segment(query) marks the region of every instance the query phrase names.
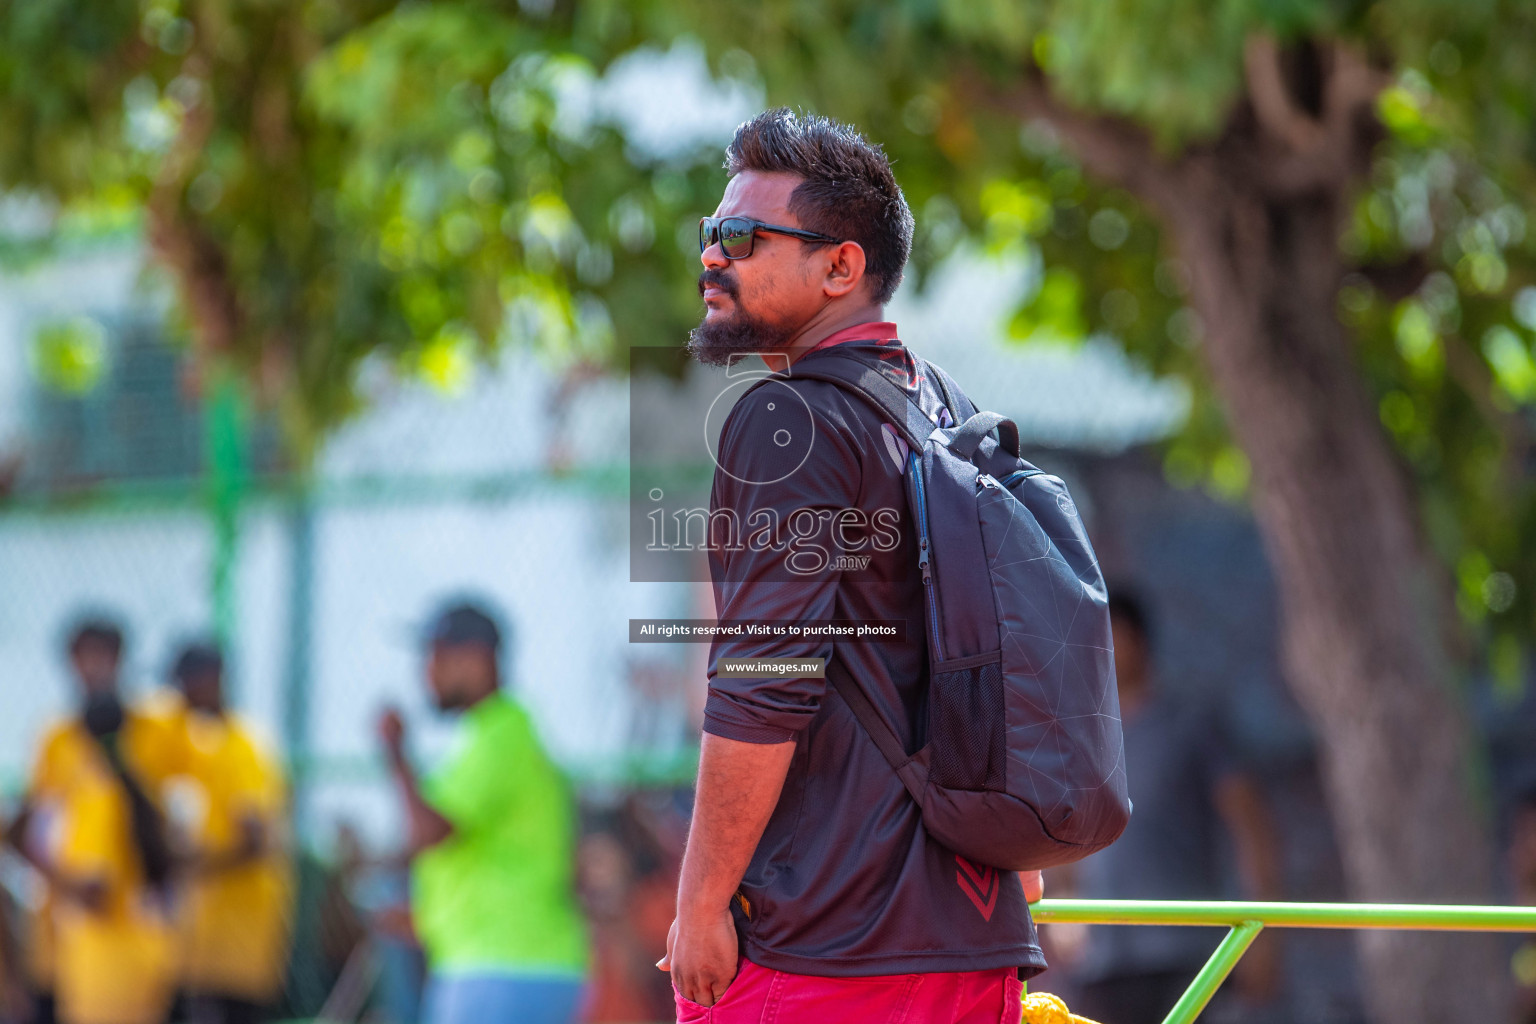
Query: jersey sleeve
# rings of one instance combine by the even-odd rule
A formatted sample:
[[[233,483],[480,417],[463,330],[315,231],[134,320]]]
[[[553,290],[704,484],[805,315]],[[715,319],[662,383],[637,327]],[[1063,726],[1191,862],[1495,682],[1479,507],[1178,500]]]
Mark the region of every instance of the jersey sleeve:
[[[62,784],[61,751],[64,740],[60,727],[52,727],[44,735],[36,751],[30,768],[26,786],[27,799],[33,802],[42,801],[57,793]]]
[[[281,817],[286,799],[286,783],[279,761],[260,739],[241,723],[232,726],[236,731],[236,742],[229,745],[231,749],[230,779],[233,796],[243,812],[256,815],[264,821],[270,823]]]
[[[711,527],[722,525],[710,538],[709,552],[718,621],[725,625],[761,620],[802,622],[835,618],[840,577],[836,531],[842,514],[858,515],[863,466],[845,421],[828,412],[841,397],[832,384],[807,383],[792,391],[785,385],[761,387],[743,397],[725,424],[711,501]],[[711,650],[704,732],[730,739],[758,743],[788,742],[817,714],[825,689],[825,678],[741,678],[719,674],[721,658],[831,658],[834,643],[827,637],[736,635],[715,640]],[[813,428],[804,446],[792,433],[806,422]],[[786,407],[801,418],[786,416]]]

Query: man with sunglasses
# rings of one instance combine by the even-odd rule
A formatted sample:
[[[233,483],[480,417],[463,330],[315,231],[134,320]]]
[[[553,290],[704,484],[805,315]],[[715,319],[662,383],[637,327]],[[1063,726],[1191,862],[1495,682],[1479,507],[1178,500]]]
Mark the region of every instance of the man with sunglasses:
[[[901,280],[912,239],[913,219],[884,153],[849,126],[779,108],[740,125],[726,153],[729,178],[720,206],[700,224],[702,320],[688,346],[699,361],[725,366],[754,352],[787,377],[743,395],[719,435],[710,512],[738,522],[783,524],[742,544],[723,543],[708,550],[719,620],[902,621],[906,628],[897,643],[743,636],[718,640],[712,651],[696,801],[664,969],[671,970],[680,1022],[922,1021],[937,1024],[1018,1022],[1020,981],[1045,968],[1025,899],[1038,897],[1038,872],[1023,878],[959,860],[923,830],[919,809],[845,703],[828,692],[835,677],[853,680],[913,750],[925,711],[928,657],[916,532],[906,505],[906,443],[865,403],[833,383],[794,376],[834,350],[889,375],[923,403],[938,426],[950,421],[883,311]],[[724,658],[824,659],[826,678],[740,678],[719,669]],[[858,558],[803,558],[817,550],[858,552]],[[779,544],[786,528],[799,544]]]

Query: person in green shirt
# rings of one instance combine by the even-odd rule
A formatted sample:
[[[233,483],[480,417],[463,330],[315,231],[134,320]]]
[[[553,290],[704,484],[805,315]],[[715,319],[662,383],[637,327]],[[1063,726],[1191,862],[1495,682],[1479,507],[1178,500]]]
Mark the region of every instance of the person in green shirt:
[[[501,687],[501,629],[487,612],[471,603],[456,603],[437,614],[427,633],[426,678],[437,707],[460,718],[460,734],[443,764],[421,779],[407,757],[404,722],[396,709],[387,710],[380,719],[380,736],[405,809],[412,874],[412,916],[430,969],[422,1024],[566,1024],[577,1019],[587,967],[587,937],[573,891],[575,818],[569,786],[541,746],[527,712]]]

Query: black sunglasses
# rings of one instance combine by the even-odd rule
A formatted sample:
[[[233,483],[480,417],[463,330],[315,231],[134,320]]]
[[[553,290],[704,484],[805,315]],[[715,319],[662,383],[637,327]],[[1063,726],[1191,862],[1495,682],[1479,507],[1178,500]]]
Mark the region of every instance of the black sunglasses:
[[[822,243],[837,243],[839,239],[815,232],[794,228],[769,224],[751,218],[731,216],[722,218],[708,217],[701,218],[699,228],[700,253],[705,252],[711,246],[718,243],[727,259],[736,260],[752,256],[755,232],[764,231],[787,235],[807,242]]]

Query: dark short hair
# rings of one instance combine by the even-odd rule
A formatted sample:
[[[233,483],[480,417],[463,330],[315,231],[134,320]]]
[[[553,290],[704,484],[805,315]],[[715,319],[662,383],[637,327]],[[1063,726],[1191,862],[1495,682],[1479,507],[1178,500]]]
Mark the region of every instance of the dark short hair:
[[[196,641],[184,645],[178,653],[172,665],[171,676],[176,683],[183,687],[198,679],[211,675],[217,675],[222,673],[224,666],[222,651],[216,644],[205,641]]]
[[[114,656],[120,657],[124,646],[124,636],[122,628],[113,620],[103,615],[92,615],[82,616],[74,622],[68,631],[66,648],[71,655],[75,655],[88,646],[101,646],[111,651]]]
[[[875,302],[887,303],[900,284],[912,244],[914,220],[884,151],[851,126],[818,115],[801,115],[782,107],[763,112],[738,127],[726,151],[725,167],[732,177],[743,171],[796,174],[804,179],[793,192],[787,207],[805,229],[858,243],[866,254],[866,274],[872,282]]]
[[[1111,588],[1108,599],[1108,610],[1112,621],[1118,621],[1130,626],[1149,645],[1152,640],[1152,626],[1143,601],[1135,591],[1127,588]]]

